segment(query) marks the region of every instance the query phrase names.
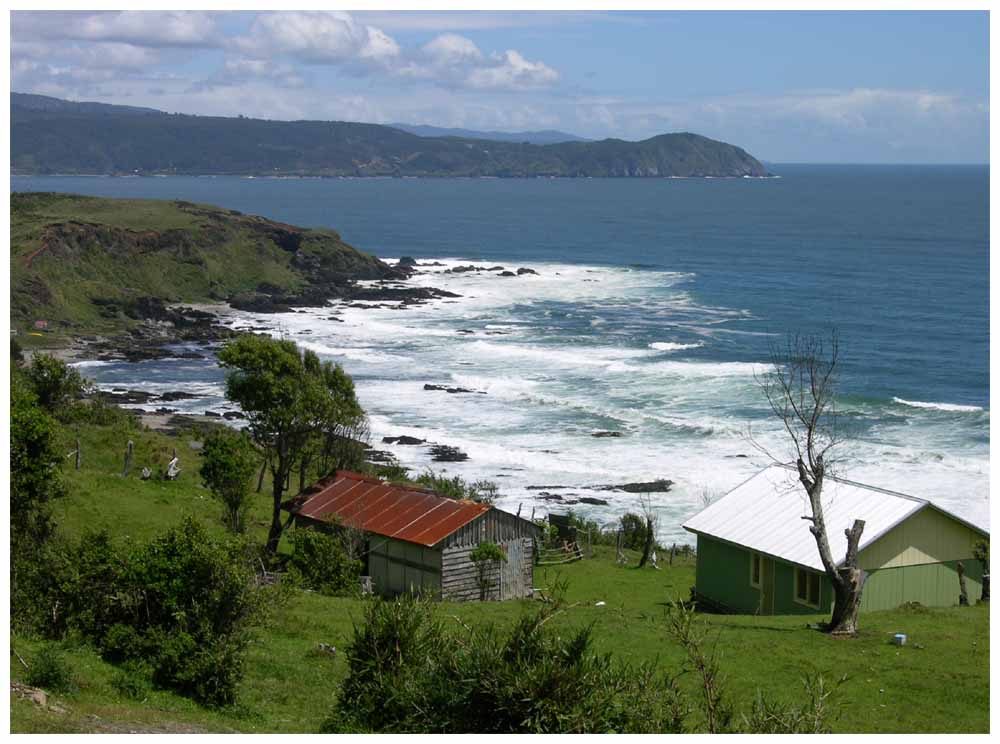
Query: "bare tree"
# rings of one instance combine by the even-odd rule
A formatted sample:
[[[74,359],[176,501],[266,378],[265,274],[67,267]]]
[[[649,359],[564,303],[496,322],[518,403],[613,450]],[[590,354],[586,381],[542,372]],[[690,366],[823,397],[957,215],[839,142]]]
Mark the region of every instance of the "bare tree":
[[[653,506],[651,496],[647,493],[639,496],[639,500],[646,523],[646,528],[643,552],[637,568],[643,568],[649,560],[651,554],[655,545],[655,537],[658,521],[658,517]]]
[[[827,631],[836,634],[855,634],[865,574],[858,566],[858,548],[865,521],[858,519],[846,530],[847,548],[843,564],[838,566],[831,551],[822,499],[825,477],[830,474],[834,459],[831,451],[844,440],[844,432],[839,423],[836,408],[836,393],[839,370],[839,339],[834,330],[828,342],[816,335],[791,335],[783,345],[772,346],[769,371],[757,379],[773,412],[781,421],[792,444],[798,479],[808,496],[810,515],[802,518],[811,522],[810,530],[815,539],[823,566],[834,591],[834,607]],[[754,441],[756,446],[775,460],[779,460]]]

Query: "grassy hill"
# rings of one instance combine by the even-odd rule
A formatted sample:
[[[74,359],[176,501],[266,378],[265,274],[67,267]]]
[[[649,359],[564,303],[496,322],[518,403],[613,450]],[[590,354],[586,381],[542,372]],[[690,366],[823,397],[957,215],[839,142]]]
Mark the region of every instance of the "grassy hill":
[[[392,127],[351,122],[293,121],[193,116],[124,107],[72,102],[14,93],[11,97],[11,160],[13,173],[114,174],[211,174],[357,176],[559,176],[563,177],[766,176],[764,165],[739,147],[690,133],[665,134],[635,143],[614,139],[591,142],[562,142],[544,145],[454,137],[423,137]]]
[[[838,641],[807,627],[822,617],[703,616],[719,643],[728,691],[740,706],[749,705],[758,689],[786,702],[801,698],[801,678],[821,673],[830,684],[847,675],[834,694],[834,730],[841,732],[986,732],[989,727],[989,608],[982,606],[941,609],[916,608],[863,614],[859,638]],[[337,686],[347,673],[343,650],[351,635],[352,622],[362,616],[362,600],[332,598],[295,591],[251,647],[237,707],[210,711],[170,692],[154,690],[140,700],[129,699],[114,685],[116,670],[85,645],[65,644],[78,691],[49,697],[44,706],[11,693],[11,729],[16,732],[316,732],[332,706]],[[68,452],[80,437],[84,456],[81,471],[70,471],[71,495],[57,503],[56,514],[62,533],[76,536],[86,529],[108,527],[115,535],[148,538],[191,514],[219,532],[218,508],[198,482],[200,433],[191,430],[174,436],[119,426],[64,425],[61,433]],[[615,565],[612,548],[598,548],[594,558],[560,567],[536,569],[535,586],[549,588],[562,579],[569,581],[566,611],[551,621],[562,632],[590,624],[599,650],[630,661],[655,661],[663,671],[679,672],[685,657],[664,631],[663,614],[667,601],[686,598],[695,575],[691,562],[639,570],[632,554],[630,567]],[[526,600],[501,603],[442,603],[437,609],[447,623],[509,623],[535,605]],[[177,482],[142,481],[133,473],[141,465],[163,466],[176,447],[183,469]],[[251,534],[263,541],[267,523],[267,486],[251,515]],[[128,479],[119,475],[125,440],[134,440],[136,468]],[[13,636],[12,644],[29,663],[43,644],[35,639]],[[11,681],[24,680],[24,668],[11,656]],[[890,644],[891,635],[905,631],[911,640],[902,648]],[[699,694],[694,675],[684,675],[682,685],[693,695]],[[317,649],[321,642],[338,648],[334,656]]]
[[[192,303],[224,300],[257,290],[261,285],[291,293],[336,285],[354,278],[380,278],[392,273],[386,265],[344,243],[335,231],[301,228],[225,209],[179,201],[128,200],[45,193],[13,193],[11,199],[11,326],[22,330],[39,318],[53,326],[78,332],[122,328],[138,318],[134,305],[145,298]]]

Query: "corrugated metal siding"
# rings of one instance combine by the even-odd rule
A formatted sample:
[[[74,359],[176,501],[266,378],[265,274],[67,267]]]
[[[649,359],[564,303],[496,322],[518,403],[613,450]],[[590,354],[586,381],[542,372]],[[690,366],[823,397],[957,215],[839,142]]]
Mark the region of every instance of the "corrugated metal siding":
[[[696,533],[704,534],[790,562],[823,571],[815,539],[809,530],[810,522],[801,518],[810,513],[808,499],[794,469],[774,465],[762,471],[684,523],[684,528]],[[836,560],[842,561],[846,552],[845,532],[857,518],[866,521],[861,543],[863,549],[908,517],[928,505],[926,501],[835,478],[827,477],[823,491],[824,512],[832,551]]]
[[[441,555],[439,551],[404,541],[388,538],[372,538],[368,559],[369,573],[372,578],[374,592],[386,596],[394,596],[404,593],[417,593],[435,595],[441,590]]]
[[[924,508],[891,531],[863,549],[859,556],[861,567],[869,570],[970,559],[973,554],[973,545],[982,538],[977,532],[933,508]]]
[[[346,524],[376,534],[428,546],[434,545],[479,516],[493,509],[489,505],[450,499],[419,489],[390,485],[379,480],[347,471],[339,471],[306,490],[296,498],[283,504],[284,508],[309,519]]]

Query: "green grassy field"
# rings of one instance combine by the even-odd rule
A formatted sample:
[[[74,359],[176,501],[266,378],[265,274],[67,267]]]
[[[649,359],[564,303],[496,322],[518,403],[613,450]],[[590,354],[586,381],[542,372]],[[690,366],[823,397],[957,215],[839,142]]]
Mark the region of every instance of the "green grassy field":
[[[987,732],[989,727],[989,606],[960,608],[899,610],[864,614],[857,639],[835,640],[807,627],[821,616],[769,617],[703,615],[720,647],[728,691],[739,707],[750,703],[758,689],[786,702],[797,699],[805,676],[820,673],[829,683],[847,677],[835,692],[833,729],[840,732]],[[77,691],[50,697],[47,708],[11,693],[11,730],[17,732],[229,732],[316,732],[333,704],[338,684],[347,670],[343,652],[332,656],[317,650],[321,642],[343,650],[363,609],[362,601],[296,592],[280,607],[250,649],[237,707],[213,712],[169,692],[155,691],[139,702],[122,697],[111,683],[115,669],[87,647],[69,645],[65,652],[72,663]],[[56,509],[61,531],[71,536],[102,525],[116,534],[143,538],[154,535],[190,512],[219,531],[218,508],[197,482],[198,452],[189,445],[197,435],[176,437],[103,427],[67,427],[63,434],[68,452],[79,435],[84,455],[81,471],[67,470],[72,492]],[[658,570],[616,566],[611,549],[598,547],[594,558],[560,567],[536,569],[535,586],[549,588],[566,579],[568,608],[551,622],[560,631],[593,623],[597,648],[632,662],[655,660],[664,670],[679,671],[684,654],[667,636],[663,619],[666,602],[687,597],[694,580],[693,564],[684,561]],[[442,603],[436,608],[445,623],[508,622],[537,604],[527,600],[501,603]],[[176,447],[184,471],[176,482],[140,481],[136,472],[145,464],[164,465]],[[257,498],[251,530],[263,540],[268,512],[268,497]],[[14,636],[11,643],[29,663],[43,642]],[[119,475],[126,439],[135,441],[133,476],[127,479]],[[11,656],[11,680],[24,680],[24,668]],[[908,634],[909,644],[898,648],[889,642],[896,631]],[[682,683],[693,695],[698,692],[694,678],[686,674]]]

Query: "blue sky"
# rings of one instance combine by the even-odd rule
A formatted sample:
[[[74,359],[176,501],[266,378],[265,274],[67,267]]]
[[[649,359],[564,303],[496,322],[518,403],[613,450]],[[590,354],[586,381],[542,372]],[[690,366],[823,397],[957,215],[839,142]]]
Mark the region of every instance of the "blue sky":
[[[496,130],[559,129],[587,137],[639,139],[670,131],[692,131],[741,145],[764,161],[785,162],[983,163],[988,161],[988,15],[984,12],[473,12],[359,12],[355,13],[67,12],[13,12],[11,28],[12,89],[67,98],[132,104],[194,114],[416,123]]]

